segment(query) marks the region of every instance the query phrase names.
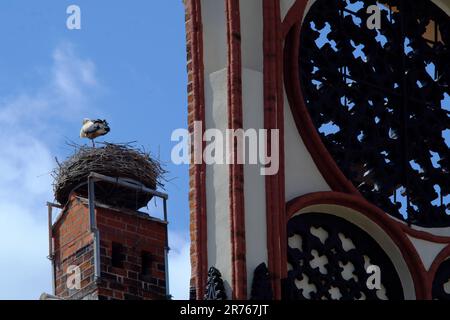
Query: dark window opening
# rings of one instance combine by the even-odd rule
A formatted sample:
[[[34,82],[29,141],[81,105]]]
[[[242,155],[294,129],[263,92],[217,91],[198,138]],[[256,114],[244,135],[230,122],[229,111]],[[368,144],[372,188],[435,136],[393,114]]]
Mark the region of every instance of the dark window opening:
[[[112,253],[111,258],[112,266],[118,268],[123,268],[123,263],[125,258],[124,253],[124,248],[122,244],[113,242],[112,245]]]
[[[153,258],[151,253],[144,251],[143,251],[141,255],[141,272],[143,276],[147,276],[151,275],[151,269]]]

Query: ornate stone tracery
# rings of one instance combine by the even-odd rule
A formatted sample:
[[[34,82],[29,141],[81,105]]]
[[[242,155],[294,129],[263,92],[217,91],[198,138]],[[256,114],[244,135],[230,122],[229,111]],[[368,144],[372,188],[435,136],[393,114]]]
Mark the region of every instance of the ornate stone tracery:
[[[373,0],[363,2],[347,0],[331,1],[317,0],[303,22],[300,42],[299,69],[303,96],[311,118],[321,137],[323,143],[343,173],[365,198],[391,215],[417,225],[429,227],[450,226],[450,174],[449,170],[450,118],[449,65],[450,21],[447,15],[429,0],[418,0],[412,5],[402,0],[392,0],[379,4],[382,14],[381,29],[368,30],[366,23],[369,16],[366,12],[367,6],[378,4]]]
[[[296,216],[289,221],[287,230],[288,234],[288,260],[289,268],[288,277],[285,283],[285,299],[338,300],[367,300],[404,299],[403,290],[397,272],[390,259],[377,242],[361,229],[339,217],[320,213],[307,213]],[[367,269],[371,264],[380,267],[382,287],[378,290],[371,290],[366,283],[371,274]]]

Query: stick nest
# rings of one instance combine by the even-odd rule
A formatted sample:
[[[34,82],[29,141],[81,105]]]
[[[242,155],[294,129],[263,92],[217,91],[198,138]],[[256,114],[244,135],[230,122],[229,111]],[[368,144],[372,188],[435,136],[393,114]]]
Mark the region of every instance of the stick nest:
[[[162,181],[166,172],[162,167],[159,161],[152,158],[150,154],[129,144],[121,144],[103,143],[101,147],[96,148],[85,146],[71,145],[75,149],[74,154],[61,164],[57,160],[58,166],[53,172],[54,182],[54,192],[55,198],[59,203],[63,205],[67,203],[72,192],[85,196],[88,194],[87,181],[88,177],[91,172],[95,172],[103,175],[125,179],[139,186],[144,186],[151,189],[155,189],[159,187],[164,187]],[[142,192],[100,181],[95,183],[95,198],[103,203],[117,207],[123,207],[135,210],[146,206],[153,197]]]

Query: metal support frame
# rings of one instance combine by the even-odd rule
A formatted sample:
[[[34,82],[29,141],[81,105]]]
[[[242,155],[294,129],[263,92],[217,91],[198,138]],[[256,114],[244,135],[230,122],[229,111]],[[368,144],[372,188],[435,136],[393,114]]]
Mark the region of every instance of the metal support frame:
[[[54,203],[48,202],[47,201],[48,213],[48,223],[49,245],[49,254],[47,258],[51,261],[52,275],[52,286],[53,294],[56,294],[56,278],[55,280],[56,274],[55,270],[54,253],[54,246],[53,229],[52,231],[53,223],[53,208],[62,209],[62,206]]]
[[[99,283],[101,276],[100,253],[100,239],[99,232],[97,226],[95,211],[95,181],[90,175],[88,178],[88,198],[89,218],[89,222],[90,230],[93,236],[94,248],[94,255],[93,253],[94,261],[94,281]]]
[[[171,299],[170,291],[169,286],[169,265],[168,256],[170,249],[168,241],[168,227],[167,229],[165,243],[165,256],[164,254],[165,262],[165,279],[166,293],[166,297],[167,299]],[[169,198],[165,197],[167,198],[163,198],[163,204],[164,220],[167,224],[168,223],[167,216],[167,199]]]
[[[90,230],[93,236],[94,248],[94,278],[96,282],[100,281],[101,277],[100,252],[100,237],[96,219],[95,208],[95,182],[102,181],[109,183],[118,185],[123,187],[140,191],[140,192],[150,194],[163,200],[164,223],[168,223],[167,205],[168,195],[142,186],[136,185],[120,178],[115,178],[92,172],[88,177],[88,202],[89,214]],[[53,234],[52,229],[53,225],[52,208],[64,209],[62,206],[52,203],[47,203],[48,210],[49,243],[49,258],[52,262],[53,284],[53,291],[56,295],[55,280],[54,250],[53,245]],[[164,252],[165,250],[165,273],[166,297],[170,300],[169,278],[168,255],[170,250],[168,242],[168,233],[167,231]]]

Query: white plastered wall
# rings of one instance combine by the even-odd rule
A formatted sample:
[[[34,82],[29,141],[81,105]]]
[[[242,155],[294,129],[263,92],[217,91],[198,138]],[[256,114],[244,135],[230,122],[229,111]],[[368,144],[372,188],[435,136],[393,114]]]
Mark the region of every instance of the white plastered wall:
[[[224,1],[201,0],[202,12],[205,79],[205,129],[215,128],[221,130],[225,135],[225,130],[228,126],[227,68],[227,43],[225,5]],[[206,194],[207,216],[207,241],[208,267],[214,266],[221,271],[228,297],[231,297],[232,270],[231,261],[231,240],[229,206],[229,167],[224,164],[206,165]]]
[[[285,188],[286,201],[289,201],[299,196],[314,192],[327,191],[331,190],[315,164],[302,139],[299,133],[292,114],[287,95],[285,94],[284,110],[285,118],[285,167],[286,173]],[[296,0],[283,0],[280,2],[282,18],[284,17]],[[306,12],[316,0],[310,0],[307,5]]]
[[[435,4],[441,8],[442,10],[448,14],[450,14],[450,0],[432,0]]]
[[[286,172],[285,183],[286,201],[289,201],[299,196],[314,192],[329,191],[331,190],[315,164],[300,135],[296,126],[287,98],[285,97],[284,109],[285,117],[285,168]]]
[[[227,40],[226,19],[224,1],[203,0],[202,4],[205,80],[205,88],[206,128],[216,128],[223,131],[228,127],[227,77]],[[245,0],[240,2],[241,19],[242,77],[243,124],[244,130],[264,128],[263,77],[263,41],[262,0]],[[231,296],[231,279],[232,275],[230,234],[229,189],[229,167],[225,165],[208,165],[206,171],[208,247],[208,265],[217,267],[221,271],[226,287],[228,296]],[[266,234],[265,187],[265,179],[260,174],[260,165],[244,165],[245,218],[246,238],[246,254],[248,281],[247,285],[250,289],[254,270],[262,261],[267,263]]]
[[[280,0],[280,12],[282,20],[284,19],[287,14],[289,10],[293,5],[296,1],[297,0]]]
[[[263,13],[261,0],[240,0],[241,24],[242,73],[243,125],[244,130],[251,129],[264,129],[264,112],[263,53]],[[267,239],[265,191],[265,177],[260,174],[261,165],[245,164],[244,171],[245,213],[246,248],[247,281],[248,295],[250,296],[254,270],[261,263],[267,263]]]

